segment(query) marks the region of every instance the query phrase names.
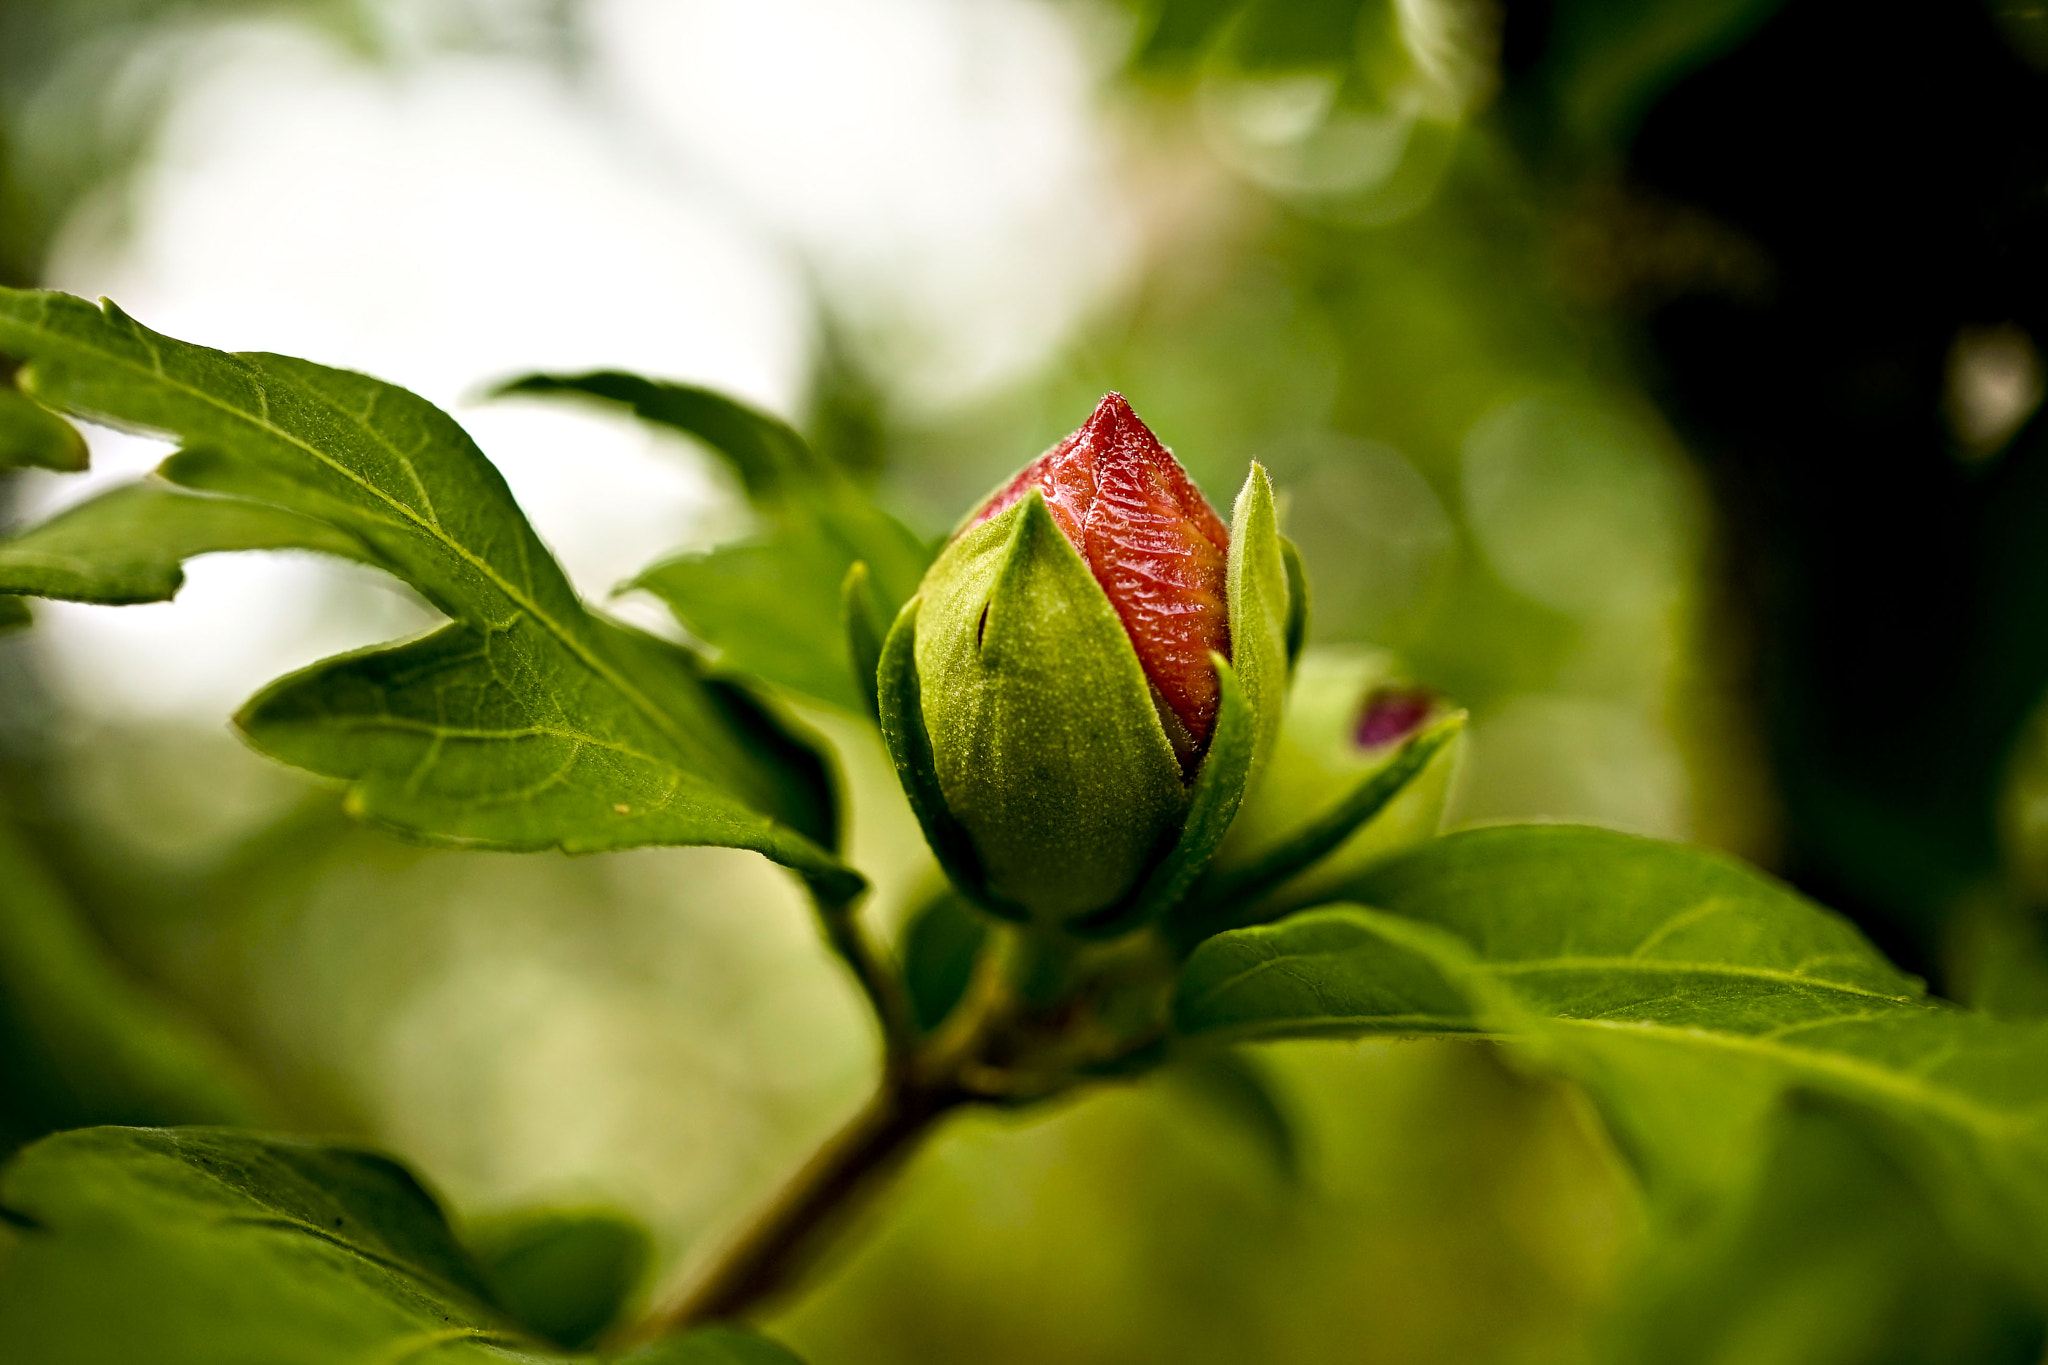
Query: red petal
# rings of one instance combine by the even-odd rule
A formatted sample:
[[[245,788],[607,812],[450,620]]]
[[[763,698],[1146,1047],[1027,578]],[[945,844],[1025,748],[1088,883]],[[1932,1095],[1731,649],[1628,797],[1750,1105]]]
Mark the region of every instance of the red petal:
[[[1439,699],[1435,693],[1425,688],[1389,684],[1373,690],[1364,701],[1354,728],[1353,739],[1356,746],[1362,748],[1382,747],[1405,739],[1421,728],[1435,710]]]
[[[1118,393],[1109,393],[1079,430],[1020,472],[975,515],[975,524],[1001,513],[1034,487],[1041,489],[1057,524],[1083,557],[1123,621],[1150,682],[1197,746],[1207,744],[1215,719],[1219,691],[1208,653],[1230,654],[1225,588],[1229,532],[1184,471]]]

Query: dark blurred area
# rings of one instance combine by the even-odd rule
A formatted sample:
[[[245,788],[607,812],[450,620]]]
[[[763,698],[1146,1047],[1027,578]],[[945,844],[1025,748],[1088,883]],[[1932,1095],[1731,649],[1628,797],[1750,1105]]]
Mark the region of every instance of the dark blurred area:
[[[1818,899],[1848,911],[1911,967],[1939,978],[1942,922],[1971,891],[2000,877],[1997,804],[2019,730],[2048,685],[2048,646],[2039,627],[2048,603],[2048,448],[2032,409],[2038,401],[2044,274],[2039,245],[2048,226],[2048,79],[2039,66],[2039,15],[1976,5],[1857,7],[1801,2],[1771,14],[1739,48],[1673,86],[1647,113],[1629,149],[1628,176],[1646,192],[1695,207],[1755,247],[1771,282],[1748,297],[1688,288],[1643,312],[1649,377],[1708,473],[1725,533],[1728,593],[1740,612],[1785,825],[1782,871]]]
[[[1752,859],[1855,920],[1939,992],[2010,1017],[2048,1017],[2048,12],[2017,0],[893,0],[872,13],[826,0],[675,7],[744,30],[749,84],[795,104],[837,57],[805,45],[872,25],[884,35],[845,61],[880,93],[794,120],[777,169],[742,107],[633,182],[648,197],[703,183],[742,206],[729,212],[797,314],[783,408],[936,535],[1112,388],[1122,391],[1221,504],[1249,457],[1272,469],[1316,589],[1311,636],[1392,654],[1399,671],[1472,707],[1472,759],[1453,807],[1458,821],[1569,819],[1684,839]],[[654,1258],[671,1274],[731,1223],[859,1091],[868,1064],[846,984],[820,958],[794,897],[739,854],[668,849],[589,860],[435,853],[348,824],[329,794],[266,767],[225,734],[223,707],[129,705],[138,678],[181,656],[97,624],[116,610],[39,608],[35,626],[0,638],[0,1148],[84,1122],[243,1121],[385,1142],[421,1164],[467,1214],[602,1202],[654,1229]],[[1759,1213],[1709,1270],[1644,1252],[1636,1195],[1581,1101],[1482,1047],[1286,1045],[1272,1068],[1304,1134],[1299,1188],[1256,1142],[1208,1124],[1187,1087],[1143,1087],[1022,1124],[976,1122],[949,1137],[909,1182],[902,1214],[787,1331],[822,1360],[1603,1360],[1599,1324],[1618,1283],[1686,1279],[1683,1320],[1711,1322],[1798,1231]],[[657,50],[660,6],[486,0],[0,0],[0,282],[100,291],[102,273],[242,330],[208,342],[314,347],[178,255],[225,222],[175,223],[139,186],[195,155],[163,130],[228,65],[209,34],[290,31],[354,81],[319,117],[362,117],[372,92],[440,88],[474,103],[480,63],[563,92],[624,146],[675,130],[612,92],[607,43]],[[970,383],[978,294],[933,262],[916,288],[866,238],[849,267],[788,203],[880,190],[865,231],[905,232],[931,218],[889,143],[903,128],[960,124],[1039,72],[964,39],[961,24],[1045,58],[1108,191],[1076,229],[1057,185],[1005,228],[946,227],[994,243],[986,274],[1039,238],[1115,239],[1055,328]],[[391,117],[399,134],[353,160],[322,143],[313,169],[395,188],[307,209],[463,255],[506,236],[505,314],[442,297],[430,264],[297,246],[256,207],[294,168],[256,160],[231,207],[253,216],[222,254],[278,260],[349,294],[402,286],[481,333],[520,310],[572,319],[597,261],[508,225],[531,200],[491,199],[475,220],[388,225],[433,183],[468,185],[456,159],[383,169],[426,98]],[[331,620],[336,638],[216,613],[184,627],[191,655],[230,655],[266,630],[256,681],[323,653],[418,628],[412,604],[334,571],[272,614]],[[877,747],[844,718],[816,717],[849,770],[855,851],[888,918],[915,903],[931,876]],[[598,428],[543,431],[546,459],[500,461],[575,573],[578,540],[648,501],[594,456],[562,473],[562,444]],[[1836,1159],[1904,1180],[1834,1116],[1789,1119],[1774,1173],[1820,1206],[1857,1203],[1804,1179]],[[700,453],[679,446],[645,455],[689,488],[667,545],[729,539],[743,517]],[[608,222],[647,208],[555,182],[545,137],[517,143],[505,173],[541,198],[591,202]],[[65,478],[14,472],[10,524],[65,500]],[[1900,1294],[1933,1252],[1869,1269],[1868,1294]],[[2005,1321],[1928,1309],[1956,1342]],[[1033,174],[1034,141],[968,158]],[[534,355],[528,367],[590,368],[634,355]],[[752,256],[715,257],[720,288],[759,272]],[[719,299],[649,329],[714,328]],[[616,487],[586,520],[564,484]],[[716,252],[651,215],[642,236]],[[497,359],[447,361],[475,393]],[[837,125],[881,129],[843,157]],[[457,409],[492,451],[484,405]]]

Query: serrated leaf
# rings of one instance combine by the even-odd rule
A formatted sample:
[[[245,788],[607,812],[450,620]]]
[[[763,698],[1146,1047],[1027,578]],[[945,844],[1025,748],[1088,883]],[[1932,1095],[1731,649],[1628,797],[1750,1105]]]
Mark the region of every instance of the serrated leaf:
[[[267,690],[249,709],[252,742],[358,783],[351,798],[357,810],[420,838],[511,848],[607,848],[648,841],[723,842],[760,851],[813,877],[851,879],[827,851],[828,824],[815,813],[831,799],[814,754],[788,734],[764,746],[772,720],[715,689],[678,650],[588,612],[515,504],[502,478],[452,418],[395,385],[283,356],[221,353],[154,334],[119,312],[60,294],[0,290],[0,350],[23,358],[22,384],[42,402],[101,422],[176,435],[184,446],[161,471],[182,486],[269,503],[323,523],[363,546],[370,560],[402,578],[458,624],[428,640],[315,667]],[[507,797],[532,784],[551,799],[526,808]],[[599,784],[617,774],[627,785],[608,802]],[[559,778],[541,772],[536,752],[555,755]]]
[[[539,1336],[569,1351],[587,1348],[621,1319],[644,1285],[654,1252],[651,1235],[637,1221],[609,1209],[535,1209],[503,1214],[469,1224],[466,1239],[497,1299],[508,1314]]]
[[[56,1129],[99,1123],[254,1123],[266,1117],[268,1108],[254,1080],[221,1044],[123,972],[99,945],[64,892],[11,823],[0,821],[0,1152]]]
[[[70,473],[88,468],[89,457],[86,443],[74,427],[60,416],[37,403],[4,381],[0,381],[0,468],[37,467]]]
[[[861,713],[865,704],[844,645],[839,586],[849,568],[840,552],[814,539],[797,538],[739,544],[668,560],[647,570],[630,584],[659,596],[694,636],[717,649],[721,666],[757,677],[851,713]]]
[[[787,1347],[772,1339],[746,1329],[721,1325],[714,1325],[696,1329],[671,1339],[646,1347],[620,1359],[617,1365],[803,1365],[803,1361]]]
[[[0,592],[112,605],[171,600],[184,582],[183,560],[212,552],[288,548],[314,550],[356,560],[369,559],[368,551],[353,538],[325,524],[276,506],[241,499],[189,493],[152,479],[114,488],[0,544]]]
[[[1812,1089],[1867,1106],[1910,1128],[1983,1218],[2020,1253],[2048,1253],[2048,1026],[2002,1023],[1930,1002],[1844,920],[1732,861],[1696,850],[1603,831],[1558,826],[1485,828],[1433,841],[1372,871],[1357,888],[1381,908],[1331,907],[1206,941],[1189,960],[1176,1001],[1177,1028],[1192,1036],[1247,1038],[1297,1035],[1502,1036],[1522,1041],[1582,1081],[1651,1191],[1681,1210],[1749,1184],[1768,1119],[1787,1092]]]
[[[769,503],[786,497],[818,476],[820,462],[799,433],[782,421],[713,390],[616,371],[601,371],[572,375],[533,374],[510,381],[496,387],[493,395],[535,397],[561,396],[623,405],[645,420],[686,433],[701,440],[730,461],[752,500]]]
[[[588,852],[647,844],[711,844],[755,849],[847,896],[860,881],[821,851],[835,841],[826,774],[815,755],[786,739],[742,693],[701,679],[696,661],[675,646],[621,630],[613,648],[643,655],[634,672],[642,682],[667,684],[657,696],[691,723],[680,732],[692,744],[677,744],[624,708],[575,705],[578,679],[549,674],[560,665],[525,622],[489,635],[458,624],[402,646],[342,656],[280,679],[258,694],[235,719],[254,744],[280,760],[352,783],[347,805],[360,818],[474,847]],[[736,764],[730,752],[745,744],[781,763]],[[732,780],[724,791],[699,775],[723,767]]]
[[[756,541],[658,563],[631,583],[662,598],[694,635],[721,650],[723,664],[858,714],[863,690],[855,684],[840,619],[842,583],[854,562],[864,562],[886,621],[914,594],[932,555],[928,546],[872,502],[838,466],[816,454],[795,430],[771,416],[704,389],[615,372],[572,376],[533,375],[500,388],[501,395],[560,395],[623,404],[646,420],[698,438],[731,461],[768,530]]]
[[[154,1365],[360,1365],[432,1354],[434,1361],[533,1361],[517,1331],[492,1305],[488,1288],[419,1181],[390,1157],[346,1146],[210,1129],[93,1128],[58,1134],[26,1148],[0,1174],[0,1204],[8,1213],[0,1244],[0,1358],[49,1365],[147,1361]]]

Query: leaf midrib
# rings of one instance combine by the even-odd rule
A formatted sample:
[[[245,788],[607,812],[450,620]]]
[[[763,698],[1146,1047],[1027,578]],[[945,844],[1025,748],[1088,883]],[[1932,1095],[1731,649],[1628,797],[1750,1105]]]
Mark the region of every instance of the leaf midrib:
[[[1889,993],[1827,979],[1800,975],[1797,971],[1748,965],[1703,963],[1679,960],[1626,957],[1554,957],[1506,961],[1478,960],[1475,969],[1501,975],[1522,975],[1551,971],[1593,971],[1648,974],[1699,974],[1751,979],[1789,986],[1837,992],[1900,1004],[1918,1003],[1913,995]]]
[[[1664,973],[1712,975],[1763,981],[1810,990],[1833,992],[1905,1005],[1917,1004],[1912,997],[1887,994],[1841,983],[1795,975],[1784,970],[1728,964],[1684,963],[1625,958],[1545,958],[1503,963],[1476,959],[1465,965],[1472,971],[1502,975],[1517,975],[1550,970],[1608,970],[1648,974],[1659,968]],[[1195,1002],[1201,1005],[1267,971],[1295,963],[1327,959],[1333,955],[1328,952],[1281,953],[1246,966],[1207,989]],[[1302,983],[1320,995],[1320,987],[1304,979]]]
[[[238,353],[225,353],[245,366],[264,410],[260,416],[234,406],[167,373],[150,339],[135,325],[155,364],[148,371],[128,358],[83,341],[72,341],[72,345],[200,400],[229,416],[303,451],[397,513],[484,576],[587,667],[630,700],[634,706],[657,730],[690,750],[697,748],[663,711],[523,591],[513,585],[490,564],[442,529],[437,519],[430,520],[300,438],[269,421],[265,376]],[[309,387],[307,397],[341,416],[406,467],[416,485],[422,483],[409,458],[360,418]],[[44,335],[64,340],[44,326]]]
[[[1867,1062],[1846,1053],[1785,1045],[1764,1037],[1731,1033],[1695,1026],[1678,1026],[1650,1021],[1579,1019],[1545,1016],[1548,1023],[1564,1027],[1639,1033],[1666,1039],[1694,1042],[1764,1057],[1787,1065],[1822,1072],[1945,1116],[1989,1140],[2002,1141],[2025,1136],[2037,1126],[2020,1114],[1988,1107],[1963,1093],[1935,1086],[1909,1073]]]

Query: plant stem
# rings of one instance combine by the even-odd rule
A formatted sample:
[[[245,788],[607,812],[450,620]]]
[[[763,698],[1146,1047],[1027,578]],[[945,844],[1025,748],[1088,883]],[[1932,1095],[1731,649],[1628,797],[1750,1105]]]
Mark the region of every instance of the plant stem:
[[[639,1340],[653,1339],[711,1321],[741,1318],[792,1287],[866,1201],[875,1194],[942,1117],[954,1108],[989,1098],[963,1082],[963,1076],[986,1068],[984,1058],[991,1044],[1012,1023],[1016,1001],[1008,985],[1015,936],[998,933],[984,950],[965,998],[938,1031],[918,1045],[914,1039],[886,1065],[874,1098],[825,1144],[742,1231],[707,1274],[672,1307],[659,1312],[632,1335]],[[819,910],[829,927],[838,909],[820,899]],[[866,945],[855,925],[853,944]]]
[[[847,963],[876,1017],[882,1033],[885,1072],[892,1075],[903,1069],[915,1047],[916,1037],[909,1006],[900,979],[884,955],[869,938],[857,915],[857,900],[835,900],[824,895],[814,885],[809,888],[824,935],[835,953]]]
[[[739,1236],[708,1275],[682,1301],[655,1321],[652,1335],[664,1335],[706,1322],[741,1318],[791,1286],[865,1202],[905,1160],[938,1118],[971,1097],[961,1089],[920,1084],[908,1077],[884,1084],[871,1101],[825,1144]]]

